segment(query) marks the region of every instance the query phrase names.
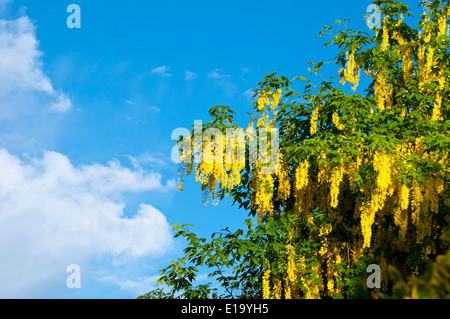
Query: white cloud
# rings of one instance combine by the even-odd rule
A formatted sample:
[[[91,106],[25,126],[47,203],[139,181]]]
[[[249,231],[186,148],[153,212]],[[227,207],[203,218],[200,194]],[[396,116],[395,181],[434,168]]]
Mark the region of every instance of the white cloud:
[[[62,113],[69,111],[72,107],[72,103],[70,99],[66,96],[64,95],[59,95],[58,97],[58,101],[57,101],[50,106],[50,110]]]
[[[43,64],[41,59],[42,53],[38,48],[38,42],[36,38],[35,26],[26,15],[15,20],[0,20],[0,100],[2,107],[2,113],[5,109],[12,115],[16,115],[23,112],[24,108],[30,110],[33,105],[46,105],[49,110],[57,112],[66,112],[72,108],[72,102],[65,94],[54,89],[50,79],[43,71]],[[17,100],[17,96],[22,97]]]
[[[220,87],[223,91],[224,93],[230,97],[234,96],[236,93],[236,84],[231,81],[231,75],[224,74],[220,73],[224,70],[220,69],[216,69],[209,72],[208,73],[208,78],[211,79],[211,83],[216,87]]]
[[[140,168],[132,170],[123,166],[115,160],[104,165],[96,164],[74,167],[67,157],[59,153],[45,152],[42,158],[32,158],[25,161],[0,148],[0,229],[0,298],[38,297],[44,286],[51,285],[65,289],[66,266],[73,263],[82,265],[82,271],[91,260],[106,255],[129,259],[147,256],[161,256],[171,248],[173,243],[169,225],[164,215],[151,205],[141,204],[134,216],[124,216],[124,192],[165,191],[175,188],[175,181],[169,181],[164,185],[159,174],[147,172]]]
[[[188,81],[196,79],[198,76],[197,74],[191,71],[187,70],[185,70],[185,80],[189,80]]]
[[[156,288],[156,282],[160,276],[159,275],[153,276],[144,277],[140,277],[134,280],[127,278],[123,278],[113,275],[109,275],[101,279],[104,281],[109,282],[119,287],[123,291],[132,293],[134,296],[138,296],[143,295]]]
[[[169,74],[170,67],[169,67],[165,65],[163,66],[157,67],[152,69],[152,72],[151,70],[150,74],[154,74],[159,75],[165,77],[170,77],[174,75],[170,73]]]
[[[157,107],[153,106],[149,106],[148,108],[147,106],[147,110],[152,112],[158,114],[161,112],[161,109]]]
[[[253,89],[249,89],[245,90],[242,94],[243,97],[248,100],[252,100],[253,96],[254,96],[254,92]]]
[[[230,75],[222,74],[218,73],[224,70],[220,69],[216,69],[214,70],[213,70],[208,73],[208,77],[210,78],[217,79],[224,79],[230,77]]]
[[[144,165],[156,168],[160,168],[166,166],[171,162],[171,158],[161,152],[157,152],[153,153],[144,153],[140,155],[137,157],[128,156],[128,157],[133,164],[133,165],[136,169],[140,169],[142,164],[143,165]]]

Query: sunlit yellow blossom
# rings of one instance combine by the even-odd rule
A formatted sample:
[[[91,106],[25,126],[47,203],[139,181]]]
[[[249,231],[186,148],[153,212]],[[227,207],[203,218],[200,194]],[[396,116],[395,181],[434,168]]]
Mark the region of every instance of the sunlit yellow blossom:
[[[338,207],[338,202],[339,188],[341,183],[343,179],[344,171],[344,166],[342,163],[340,166],[335,169],[331,177],[330,183],[331,181],[330,191],[331,201],[330,206],[334,208]]]
[[[402,210],[406,210],[408,209],[409,201],[409,189],[407,185],[402,185],[400,193],[400,206]]]
[[[311,135],[315,135],[317,132],[317,128],[319,117],[319,113],[317,108],[316,107],[313,111],[310,122],[310,133]]]
[[[343,130],[345,129],[345,124],[344,126],[341,122],[340,124],[340,119],[337,113],[338,112],[334,112],[332,116],[332,120],[337,129],[342,131]]]
[[[272,102],[272,109],[276,109],[278,107],[279,101],[281,97],[281,89],[277,89],[273,95]]]
[[[386,51],[388,49],[389,45],[389,32],[387,24],[389,19],[389,17],[385,17],[385,18],[382,25],[382,40],[381,49],[382,51]]]
[[[290,285],[289,281],[286,276],[285,281],[284,289],[285,291],[285,299],[292,299],[292,294]]]
[[[375,80],[374,85],[374,92],[377,106],[380,111],[383,111],[385,108],[386,97],[385,90],[387,84],[384,76],[382,73],[378,73]]]
[[[358,68],[355,61],[355,56],[353,52],[352,52],[348,54],[348,58],[347,62],[346,69],[342,70],[343,75],[340,82],[341,84],[345,84],[345,80],[346,81],[354,85],[351,91],[355,91],[359,84],[359,73]]]
[[[295,186],[297,190],[300,190],[307,186],[308,182],[308,174],[309,164],[307,160],[305,160],[297,167],[295,177]]]
[[[262,281],[263,281],[262,289],[263,295],[263,299],[269,299],[271,298],[270,285],[270,277],[271,273],[270,269],[267,269],[264,273]]]
[[[288,166],[284,161],[281,154],[280,155],[280,165],[279,163],[277,174],[279,185],[278,187],[277,198],[282,201],[286,201],[289,198],[290,194],[291,187],[289,175]]]

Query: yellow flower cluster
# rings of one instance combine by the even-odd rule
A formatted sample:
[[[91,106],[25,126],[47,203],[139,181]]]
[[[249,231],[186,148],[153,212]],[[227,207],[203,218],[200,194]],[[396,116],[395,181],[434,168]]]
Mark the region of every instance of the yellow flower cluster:
[[[278,108],[280,99],[282,94],[282,90],[278,88],[273,94],[272,99],[272,104],[271,102],[272,107],[272,110],[276,110]]]
[[[433,74],[433,69],[437,66],[435,59],[435,48],[430,44],[432,32],[432,22],[429,14],[425,16],[424,27],[420,34],[423,36],[423,45],[419,43],[417,52],[418,58],[417,65],[418,63],[419,79],[419,87],[423,90],[425,85],[433,81],[438,81],[443,78],[443,66],[439,67],[439,74]],[[436,39],[443,35],[445,35],[448,28],[447,22],[450,14],[450,10],[442,13],[438,20],[438,31],[436,35]],[[441,100],[441,96],[438,93],[436,99],[439,99],[440,101],[435,104],[439,107],[435,107],[436,111],[433,115],[433,119],[440,116],[438,116]],[[442,88],[438,89],[442,91]]]
[[[295,177],[295,186],[297,191],[301,190],[308,185],[308,177],[309,161],[305,160],[297,167]]]
[[[267,92],[262,92],[262,94],[258,97],[257,104],[258,111],[262,112],[265,106],[270,104],[269,97]]]
[[[381,69],[376,72],[375,80],[374,85],[374,92],[376,103],[380,112],[386,109],[391,109],[393,105],[393,86],[386,77],[386,70]],[[383,20],[382,35],[382,43],[380,47],[381,51],[387,51],[390,43],[388,24],[389,17],[388,16]],[[410,68],[410,63],[408,60],[408,64],[406,64],[405,68]],[[394,32],[394,38],[397,34],[397,38],[399,33],[395,34]]]
[[[405,212],[408,208],[409,204],[409,197],[410,191],[408,186],[406,185],[402,185],[401,187],[399,200],[401,209]]]
[[[203,202],[206,206],[208,197],[205,192],[209,192],[214,200],[217,186],[219,186],[223,189],[232,189],[241,183],[241,173],[245,167],[245,162],[239,154],[239,149],[245,145],[244,136],[239,136],[228,144],[224,135],[220,141],[216,136],[214,141],[209,140],[205,140],[203,144],[202,162],[197,165],[196,170],[196,180],[201,182],[203,192],[204,190]],[[187,175],[190,175],[192,168],[192,162],[186,168]],[[227,148],[227,152],[223,151]]]
[[[396,25],[396,29],[393,35],[394,39],[397,40],[400,46],[399,51],[400,58],[403,63],[402,67],[403,73],[403,79],[406,84],[411,78],[411,73],[414,65],[412,52],[413,52],[411,44],[406,41],[401,34],[398,29],[399,29],[403,22],[403,16],[398,21]]]
[[[417,61],[419,77],[419,88],[422,89],[426,83],[427,75],[425,64],[426,60],[425,55],[426,48],[425,45],[418,47],[417,57]]]
[[[270,217],[273,211],[274,185],[274,177],[277,176],[283,183],[284,189],[278,191],[278,196],[287,197],[289,196],[289,190],[287,185],[289,176],[279,170],[285,166],[280,165],[281,160],[279,158],[276,173],[275,175],[262,173],[262,165],[266,162],[266,158],[264,156],[268,157],[269,153],[265,151],[266,155],[259,153],[260,157],[257,161],[256,166],[252,171],[252,175],[251,188],[255,191],[251,199],[251,209],[256,210],[258,217],[258,222],[262,222],[264,214],[266,214]],[[268,129],[275,128],[276,124],[276,120],[277,108],[281,99],[282,91],[281,89],[277,89],[274,93],[263,91],[257,101],[258,109],[260,116],[257,122],[257,128],[263,128]],[[270,150],[270,141],[268,141],[268,147]],[[270,105],[270,108],[266,108],[265,105]]]
[[[372,226],[375,220],[375,215],[376,211],[372,208],[371,204],[363,202],[360,208],[361,218],[361,229],[363,237],[363,248],[368,247],[370,247],[371,243],[372,233]]]
[[[359,84],[359,70],[356,64],[355,60],[355,56],[353,52],[352,52],[348,54],[348,57],[346,65],[346,69],[342,70],[341,69],[342,75],[340,82],[343,85],[345,85],[346,81],[352,84],[353,84],[352,91],[354,92],[358,86]]]
[[[446,79],[441,73],[438,80],[438,86],[435,99],[435,104],[433,108],[432,119],[432,121],[437,121],[442,119],[441,116],[441,112],[443,96],[443,93],[446,87]]]
[[[274,299],[281,299],[282,297],[282,280],[281,280],[278,278],[273,278],[274,284]]]
[[[386,51],[388,49],[389,45],[389,35],[388,22],[389,18],[390,17],[386,16],[383,22],[382,27],[382,40],[381,49],[382,51]]]
[[[307,187],[310,180],[308,170],[309,172],[309,161],[305,160],[299,164],[295,171],[295,175],[294,179],[295,185],[296,211],[299,213],[305,213],[311,203],[308,199],[310,198],[311,194],[311,188]]]
[[[246,166],[245,150],[246,142],[250,142],[250,138],[254,138],[254,120],[252,120],[247,130],[247,138],[244,137],[244,132],[237,130],[237,135],[230,136],[221,134],[210,138],[198,139],[191,145],[196,149],[202,149],[201,156],[201,162],[195,168],[196,180],[200,182],[203,193],[203,202],[206,206],[210,194],[214,200],[213,204],[217,203],[218,188],[225,190],[230,190],[241,184],[242,179],[241,175]],[[255,164],[251,163],[251,168],[254,172],[252,181],[253,189],[257,190],[251,201],[252,208],[257,209],[260,217],[265,213],[271,214],[273,207],[272,203],[274,182],[271,174],[261,174],[261,167],[269,155],[269,152],[261,152],[255,167]],[[271,93],[266,91],[262,91],[257,101],[257,106],[260,116],[257,120],[257,128],[266,129],[271,129],[275,127],[277,110],[282,94],[282,90],[278,89]],[[284,187],[279,193],[280,198],[288,199],[290,188],[288,172],[282,172],[278,169],[278,178],[280,178]],[[181,163],[181,167],[185,169],[188,176],[190,175],[193,169],[193,165],[192,154],[182,154]],[[179,183],[178,190],[181,191],[184,187],[182,172],[179,178]],[[271,141],[267,141],[269,150]],[[270,109],[265,107],[270,105]]]
[[[277,198],[283,202],[286,202],[290,195],[291,187],[288,166],[284,161],[282,156],[280,153],[277,175],[279,186],[278,184]]]
[[[286,276],[284,281],[285,283],[285,299],[292,299],[292,293],[289,281],[287,277]]]
[[[340,120],[339,116],[336,111],[334,112],[333,113],[332,118],[332,122],[333,122],[337,129],[341,131],[345,129],[345,125],[340,122]]]
[[[330,198],[331,196],[330,206],[335,209],[338,205],[338,198],[340,190],[339,190],[341,182],[342,182],[345,170],[345,166],[341,163],[334,171],[330,179],[330,184],[331,182],[330,189]]]
[[[298,270],[293,256],[294,256],[295,252],[293,247],[292,245],[288,245],[287,249],[288,251],[288,259],[287,276],[289,280],[290,283],[292,284],[296,282],[298,274]]]
[[[271,298],[270,281],[271,272],[270,269],[267,269],[264,273],[262,280],[262,298],[265,299],[269,299]]]
[[[257,107],[259,112],[263,112],[266,105],[271,105],[271,109],[274,110],[278,107],[280,99],[282,94],[282,90],[278,88],[272,95],[272,100],[270,100],[270,93],[264,90],[258,98],[257,103]]]
[[[380,201],[379,203],[374,203],[374,209],[377,208],[376,210],[381,209],[384,205],[385,200],[388,195],[392,181],[392,159],[390,156],[377,151],[374,155],[373,166],[377,173],[377,191],[380,196],[378,197]]]
[[[409,196],[411,191],[407,185],[403,184],[400,188],[398,196],[398,205],[394,209],[394,224],[400,228],[399,236],[403,240],[405,239],[408,223],[408,217],[407,212],[409,205],[410,200]]]
[[[392,84],[388,82],[382,70],[377,74],[374,85],[374,93],[377,106],[380,111],[382,111],[385,109],[391,109],[393,104],[392,94],[393,90]]]
[[[263,174],[259,173],[259,167],[256,172],[256,192],[254,200],[254,206],[257,210],[258,214],[258,221],[261,222],[264,214],[272,215],[273,209],[273,200],[272,202],[273,195],[273,191],[274,183],[273,178],[271,174]]]
[[[317,132],[317,127],[319,119],[319,111],[317,107],[313,110],[313,112],[310,121],[310,132],[311,136],[315,135]]]
[[[443,12],[441,16],[438,20],[438,32],[437,37],[438,39],[441,35],[445,35],[447,30],[447,22],[450,15],[450,6],[444,14]]]

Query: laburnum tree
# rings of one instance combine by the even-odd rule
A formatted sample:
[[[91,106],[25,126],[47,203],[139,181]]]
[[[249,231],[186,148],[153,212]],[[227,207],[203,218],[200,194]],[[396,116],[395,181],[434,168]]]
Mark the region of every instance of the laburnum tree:
[[[232,232],[228,229],[215,233],[210,240],[199,238],[185,225],[175,227],[177,234],[189,240],[184,256],[162,270],[159,282],[167,285],[171,290],[157,289],[140,298],[361,298],[391,295],[394,284],[389,279],[388,269],[399,278],[408,278],[411,286],[424,271],[429,263],[448,251],[449,244],[440,240],[441,236],[450,231],[449,144],[450,111],[449,94],[450,53],[449,48],[449,29],[450,1],[433,0],[422,3],[424,10],[416,28],[411,28],[404,20],[412,14],[406,4],[390,0],[376,0],[382,12],[381,28],[375,32],[352,31],[340,20],[336,29],[326,26],[319,36],[332,36],[327,45],[336,45],[340,52],[335,59],[337,76],[316,84],[304,77],[294,79],[303,84],[299,92],[286,77],[269,74],[255,89],[254,113],[243,135],[234,121],[234,111],[224,105],[210,109],[212,122],[201,126],[200,139],[197,131],[179,140],[182,158],[181,169],[186,176],[193,173],[201,185],[206,203],[209,198],[217,202],[228,196],[250,215],[243,230]],[[369,264],[378,264],[381,270],[381,289],[370,289],[366,283]],[[261,128],[268,132],[267,149],[259,149],[256,159],[251,145]],[[264,168],[273,163],[266,158],[275,154],[271,135],[275,127],[278,131],[276,170],[264,173]],[[199,265],[209,270],[210,283],[195,286]],[[364,95],[355,93],[362,77],[369,83]],[[311,63],[311,74],[319,73],[325,62]],[[212,127],[222,133],[205,137],[205,132]],[[235,129],[234,139],[227,139],[227,130]],[[351,85],[352,93],[348,94],[343,91],[347,83]],[[202,161],[193,161],[200,153]]]

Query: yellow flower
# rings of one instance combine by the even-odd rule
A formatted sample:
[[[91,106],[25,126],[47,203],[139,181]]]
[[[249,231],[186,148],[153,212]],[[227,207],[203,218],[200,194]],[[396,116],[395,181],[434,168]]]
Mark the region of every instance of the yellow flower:
[[[383,20],[382,33],[383,31],[382,37],[381,51],[385,51],[388,49],[389,43],[389,31],[387,27],[387,22],[389,18],[390,17],[385,17],[384,22]]]
[[[295,185],[297,190],[300,190],[307,186],[308,182],[308,177],[309,161],[305,160],[297,167],[295,177]]]
[[[271,298],[270,287],[270,278],[271,272],[269,268],[264,272],[264,273],[262,281],[263,281],[262,290],[263,294],[262,298],[265,299],[269,299]]]
[[[317,127],[319,118],[319,114],[317,106],[313,111],[310,122],[311,123],[310,128],[310,133],[311,135],[315,135],[317,132]]]
[[[332,175],[330,180],[331,184],[330,189],[331,201],[330,206],[335,209],[338,205],[338,199],[340,183],[342,182],[344,173],[344,165],[342,164],[337,168],[335,169]]]
[[[292,299],[291,287],[290,286],[289,281],[286,277],[285,280],[285,299]]]
[[[407,185],[402,185],[400,192],[400,206],[402,210],[406,210],[408,209],[409,201],[409,189]]]
[[[337,113],[338,112],[333,112],[332,119],[333,122],[337,129],[341,131],[345,129],[345,124],[344,126],[341,122],[340,124],[340,119]]]
[[[272,109],[274,110],[278,107],[279,101],[281,97],[281,89],[278,88],[273,95],[272,104]]]
[[[282,201],[286,201],[289,198],[290,194],[291,187],[290,180],[288,172],[288,166],[284,162],[282,158],[282,154],[280,154],[280,163],[278,167],[277,175],[279,183],[278,190],[277,196],[278,194],[278,199]]]
[[[377,105],[380,111],[383,111],[385,108],[385,101],[386,97],[385,93],[386,81],[384,76],[382,73],[378,73],[374,84],[374,91],[376,102]]]
[[[354,85],[351,91],[355,91],[359,84],[359,73],[358,68],[355,61],[355,56],[353,52],[348,54],[347,59],[346,69],[340,71],[344,73],[340,81],[341,84],[344,85],[346,81]]]

